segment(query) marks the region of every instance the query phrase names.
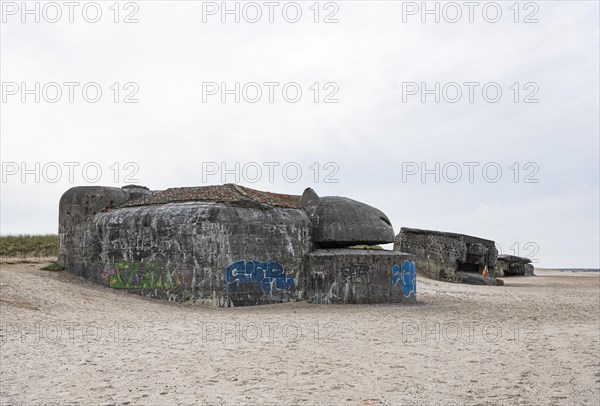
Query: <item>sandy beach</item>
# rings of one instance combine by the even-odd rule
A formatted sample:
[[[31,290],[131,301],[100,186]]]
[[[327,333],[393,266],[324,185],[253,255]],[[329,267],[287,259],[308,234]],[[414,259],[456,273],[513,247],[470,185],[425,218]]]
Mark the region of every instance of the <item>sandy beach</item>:
[[[5,405],[361,405],[516,404],[597,405],[600,401],[600,274],[565,272],[536,269],[537,276],[504,278],[505,287],[458,285],[418,278],[418,304],[412,306],[390,305],[366,305],[346,306],[299,303],[223,309],[151,300],[103,287],[64,272],[41,271],[41,263],[0,264],[1,369],[0,404]]]

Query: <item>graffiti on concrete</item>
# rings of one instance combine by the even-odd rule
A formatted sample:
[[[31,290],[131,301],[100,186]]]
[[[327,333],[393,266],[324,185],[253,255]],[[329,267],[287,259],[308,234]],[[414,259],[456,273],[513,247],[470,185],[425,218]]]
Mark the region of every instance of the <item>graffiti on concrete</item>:
[[[317,273],[327,277],[332,277],[337,274],[342,278],[347,279],[353,282],[359,282],[364,281],[369,282],[369,266],[365,264],[353,264],[349,265],[345,265],[336,270],[331,266],[327,266],[323,267],[322,271]]]
[[[202,268],[194,268],[192,272],[192,278],[188,281],[188,285],[193,289],[201,289],[204,287],[210,287],[212,283],[212,269],[207,267]]]
[[[403,292],[406,297],[410,297],[411,293],[412,294],[416,295],[416,263],[414,262],[404,261],[402,268],[402,279],[401,283]]]
[[[253,284],[262,288],[263,292],[272,292],[274,288],[278,290],[285,290],[290,291],[295,289],[295,279],[287,277],[284,267],[278,263],[274,262],[246,261],[242,260],[230,264],[227,268],[227,280],[228,284],[234,284],[234,286]]]
[[[399,265],[395,264],[392,269],[392,281],[394,286],[397,286],[401,278],[400,267]]]
[[[342,267],[340,273],[345,278],[350,279],[354,282],[360,281],[362,277],[366,279],[367,283],[369,282],[369,266],[364,264],[355,264],[351,265]]]
[[[393,285],[397,287],[399,283],[405,297],[408,298],[412,294],[416,295],[416,263],[405,260],[401,267],[397,264],[393,266],[392,271],[392,279]]]
[[[161,268],[155,263],[148,263],[143,266],[137,262],[116,262],[114,265],[115,274],[110,276],[108,280],[108,285],[113,288],[118,289],[148,289],[171,290],[175,289],[181,285],[180,278],[174,270],[170,272]]]

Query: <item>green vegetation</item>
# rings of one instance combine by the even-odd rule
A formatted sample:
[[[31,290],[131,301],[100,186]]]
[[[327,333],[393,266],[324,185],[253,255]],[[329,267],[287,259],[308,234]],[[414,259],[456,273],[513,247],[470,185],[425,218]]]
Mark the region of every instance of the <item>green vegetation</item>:
[[[23,260],[44,257],[58,257],[58,235],[54,234],[47,234],[45,235],[10,235],[0,236],[0,257],[5,258],[19,258]]]
[[[362,249],[379,250],[383,250],[383,248],[381,246],[377,245],[353,245],[355,246],[351,246],[348,248],[355,249]]]
[[[47,265],[39,269],[43,270],[55,272],[57,271],[61,271],[64,269],[55,261],[49,261],[51,262]]]

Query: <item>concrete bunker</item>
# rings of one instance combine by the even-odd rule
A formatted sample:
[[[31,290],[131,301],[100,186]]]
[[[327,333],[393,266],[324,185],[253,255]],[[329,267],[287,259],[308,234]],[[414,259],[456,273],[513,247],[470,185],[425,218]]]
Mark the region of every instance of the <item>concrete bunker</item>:
[[[500,276],[505,276],[526,275],[530,276],[534,275],[534,267],[531,263],[532,261],[528,258],[510,255],[499,255],[498,258],[497,271]]]
[[[494,241],[472,236],[454,233],[408,228],[402,228],[395,238],[394,250],[405,252],[414,255],[419,273],[429,278],[450,282],[489,285],[502,285],[503,281],[497,278],[498,274],[497,269],[498,254]],[[487,269],[487,275],[485,275],[484,269]]]
[[[301,196],[264,192],[232,184],[213,186],[175,188],[155,192],[135,185],[121,188],[101,187],[74,187],[65,192],[59,204],[59,263],[71,272],[112,288],[177,301],[189,300],[224,307],[287,302],[307,299],[317,303],[363,303],[414,302],[416,298],[416,267],[412,256],[394,251],[349,249],[353,245],[392,242],[394,233],[388,217],[377,209],[355,200],[339,197],[320,197],[310,188]]]
[[[416,266],[412,256],[401,252],[379,249],[359,249],[351,247],[373,245],[393,242],[394,234],[389,218],[378,209],[345,197],[327,197],[319,198],[313,190],[309,188],[303,194],[301,204],[308,214],[311,222],[314,251],[307,254],[306,271],[306,300],[316,303],[414,303],[416,299]]]

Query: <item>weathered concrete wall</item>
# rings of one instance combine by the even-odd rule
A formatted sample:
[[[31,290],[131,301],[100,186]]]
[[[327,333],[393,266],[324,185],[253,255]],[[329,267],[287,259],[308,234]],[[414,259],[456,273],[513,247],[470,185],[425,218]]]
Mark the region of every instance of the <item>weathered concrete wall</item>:
[[[74,262],[72,271],[110,287],[177,301],[190,300],[222,306],[234,306],[281,302],[302,299],[301,274],[303,257],[311,248],[309,220],[303,210],[270,207],[261,209],[229,206],[221,203],[207,202],[190,202],[122,208],[94,215],[91,224],[83,223],[77,228],[79,239],[74,254],[79,259]]]
[[[409,253],[415,256],[419,272],[430,278],[450,282],[455,282],[485,284],[501,284],[496,279],[497,250],[493,241],[466,235],[428,230],[423,230],[407,228],[402,228],[400,232],[395,238],[394,250]],[[483,280],[481,273],[487,264],[489,280]],[[482,281],[477,281],[478,277]]]
[[[525,275],[532,276],[534,275],[534,265],[533,265],[530,263],[529,263],[525,265]]]
[[[394,251],[382,250],[336,249],[322,249],[311,252],[307,257],[306,288],[306,297],[309,302],[328,304],[393,303],[416,303],[416,267],[414,259],[411,255]]]
[[[61,197],[59,204],[59,243],[58,264],[70,270],[77,258],[80,248],[75,246],[76,242],[72,239],[77,235],[82,235],[81,225],[92,218],[95,214],[109,208],[118,206],[130,199],[138,197],[151,192],[146,188],[138,186],[130,186],[122,188],[95,186],[90,187],[74,187],[66,191]]]

